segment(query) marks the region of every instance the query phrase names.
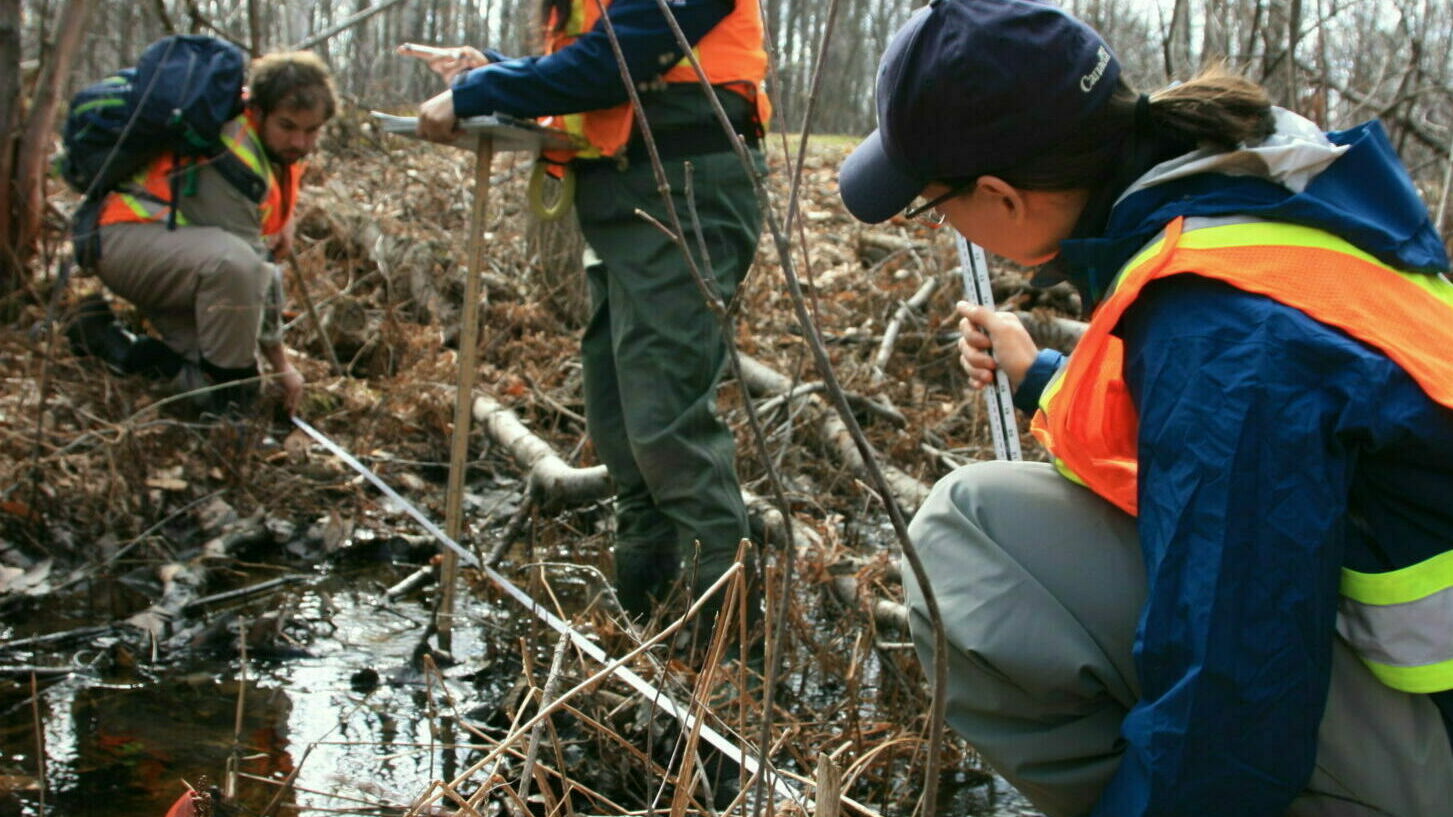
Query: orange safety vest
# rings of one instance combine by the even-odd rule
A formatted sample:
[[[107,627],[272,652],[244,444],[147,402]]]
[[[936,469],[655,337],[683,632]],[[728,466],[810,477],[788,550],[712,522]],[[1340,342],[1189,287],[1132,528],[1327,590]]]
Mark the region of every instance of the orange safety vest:
[[[1453,283],[1443,276],[1404,273],[1382,263],[1342,239],[1315,228],[1273,222],[1194,219],[1178,219],[1126,265],[1066,365],[1045,390],[1031,430],[1050,451],[1060,472],[1131,514],[1137,514],[1137,414],[1123,375],[1124,343],[1110,333],[1147,283],[1181,273],[1221,280],[1242,290],[1268,296],[1381,351],[1407,372],[1433,402],[1453,409],[1453,360],[1446,353],[1453,341]],[[1453,626],[1444,600],[1453,588],[1453,548],[1414,563],[1372,573],[1342,567],[1336,628],[1374,675],[1387,686],[1414,694],[1453,690]]]
[[[770,119],[772,106],[762,85],[767,69],[767,56],[763,46],[763,27],[758,3],[753,0],[738,0],[733,10],[694,46],[693,53],[711,85],[725,87],[741,95],[754,105],[757,122],[763,128]],[[573,151],[546,151],[545,158],[552,162],[564,162],[576,157],[591,158],[612,157],[621,153],[630,139],[634,116],[630,102],[613,107],[580,113],[556,115],[540,118],[541,125],[564,130],[581,139],[588,147]],[[555,53],[594,28],[599,19],[601,5],[594,0],[572,0],[569,18],[562,26],[557,12],[551,12],[546,39],[546,53]],[[699,79],[689,59],[684,57],[660,76],[666,83],[698,83]],[[634,78],[639,82],[651,78]]]
[[[1338,237],[1314,228],[1271,222],[1217,222],[1186,231],[1182,217],[1169,224],[1161,238],[1144,249],[1124,267],[1065,366],[1044,390],[1030,430],[1052,455],[1058,471],[1133,515],[1137,513],[1137,448],[1138,418],[1123,375],[1124,343],[1111,332],[1147,283],[1176,274],[1191,274],[1222,281],[1243,290],[1271,297],[1378,349],[1404,369],[1435,402],[1453,408],[1453,360],[1445,352],[1453,346],[1453,285],[1440,276],[1404,273],[1387,266]]]
[[[168,221],[174,216],[176,225],[186,225],[187,221],[180,209],[173,214],[174,187],[184,189],[187,183],[186,175],[204,163],[223,163],[227,165],[224,175],[235,179],[238,175],[256,182],[237,185],[259,205],[262,236],[271,236],[282,230],[293,211],[302,174],[302,164],[274,166],[269,160],[260,135],[260,123],[253,109],[249,108],[224,126],[220,138],[226,150],[208,159],[179,158],[175,153],[164,153],[140,171],[131,180],[106,196],[99,218],[99,225]]]

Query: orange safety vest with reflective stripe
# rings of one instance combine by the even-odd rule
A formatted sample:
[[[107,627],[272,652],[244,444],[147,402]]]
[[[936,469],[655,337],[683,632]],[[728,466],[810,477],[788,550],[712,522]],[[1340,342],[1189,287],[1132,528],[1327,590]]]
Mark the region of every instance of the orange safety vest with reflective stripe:
[[[1184,219],[1177,219],[1124,267],[1065,366],[1043,391],[1031,430],[1050,452],[1060,473],[1133,515],[1137,513],[1138,417],[1123,375],[1124,343],[1111,332],[1148,282],[1179,274],[1195,274],[1275,299],[1376,348],[1404,369],[1432,400],[1453,410],[1453,359],[1445,351],[1453,346],[1453,283],[1440,276],[1405,273],[1384,264],[1340,238],[1315,228],[1273,222],[1194,219],[1189,230]],[[1343,568],[1338,628],[1376,675],[1387,685],[1409,692],[1453,690],[1453,620],[1447,619],[1453,594],[1453,542],[1449,551],[1419,563],[1380,573],[1363,573]]]
[[[273,166],[267,156],[259,131],[260,124],[251,108],[224,125],[220,138],[225,150],[210,159],[180,158],[174,153],[164,153],[144,168],[130,181],[108,195],[100,212],[99,225],[168,221],[175,215],[175,225],[186,225],[187,221],[181,210],[173,211],[174,188],[184,189],[187,184],[186,175],[204,163],[227,163],[225,176],[235,177],[239,174],[256,180],[257,184],[247,184],[259,193],[243,192],[258,202],[262,236],[271,236],[282,230],[292,213],[297,198],[302,167],[298,164]]]
[[[767,56],[763,46],[763,30],[758,3],[753,0],[738,0],[733,10],[694,46],[693,52],[710,84],[727,88],[741,95],[754,105],[757,122],[763,128],[770,119],[772,106],[762,85],[767,69]],[[575,151],[547,151],[544,157],[553,162],[564,162],[576,157],[591,158],[612,157],[621,153],[631,137],[634,115],[632,106],[627,102],[614,107],[579,113],[541,117],[541,125],[564,130],[581,139],[589,146]],[[546,53],[556,53],[593,28],[599,20],[601,5],[594,0],[572,0],[569,17],[562,26],[556,12],[551,12],[546,40]],[[689,59],[684,57],[660,76],[666,83],[698,83],[699,79]],[[650,78],[635,78],[639,82]]]

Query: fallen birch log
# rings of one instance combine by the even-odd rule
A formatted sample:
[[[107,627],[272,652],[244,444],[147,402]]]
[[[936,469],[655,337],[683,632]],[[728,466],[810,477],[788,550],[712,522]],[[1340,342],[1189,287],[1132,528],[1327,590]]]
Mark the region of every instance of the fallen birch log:
[[[543,509],[556,509],[606,498],[613,494],[614,489],[604,466],[574,467],[565,462],[546,441],[533,434],[514,413],[489,396],[478,395],[473,404],[472,415],[492,441],[504,447],[527,474],[527,489],[532,499]],[[764,532],[773,541],[786,541],[787,529],[782,513],[767,499],[743,490],[742,495],[750,514],[759,521]],[[813,544],[813,534],[797,524],[793,529],[794,548]]]
[[[526,473],[528,494],[541,509],[548,511],[607,498],[615,492],[604,465],[582,468],[571,466],[560,457],[548,443],[531,432],[512,411],[488,395],[477,395],[472,405],[472,415],[492,441],[504,447]]]
[[[789,540],[787,524],[783,513],[770,498],[756,495],[744,489],[742,495],[750,519],[759,524],[764,540],[764,546]],[[803,553],[810,549],[822,546],[821,539],[815,530],[804,524],[798,523],[791,526],[790,544],[794,552]]]
[[[472,416],[490,440],[504,448],[526,474],[528,496],[539,508],[548,512],[610,497],[615,491],[604,466],[574,467],[558,455],[550,444],[533,433],[514,412],[489,395],[477,394],[472,405]],[[799,398],[807,406],[806,421],[819,427],[819,438],[825,451],[839,459],[861,478],[867,477],[863,461],[840,418],[828,405],[814,394],[800,394]],[[792,380],[750,357],[742,355],[740,359],[743,384],[748,393],[771,398],[789,394],[795,385]],[[882,463],[890,489],[906,513],[913,513],[926,497],[929,487],[893,466]]]
[[[836,458],[845,465],[861,480],[867,481],[866,466],[842,419],[832,407],[815,393],[801,394],[798,402],[806,408],[802,414],[805,423],[817,425],[819,443],[827,454]],[[788,393],[797,383],[750,357],[741,356],[741,375],[747,392],[754,395],[773,397]],[[880,466],[891,492],[905,514],[912,515],[927,496],[930,487],[889,463],[880,461]]]
[[[899,254],[914,252],[926,252],[929,248],[929,243],[910,239],[880,231],[864,230],[859,233],[856,250],[859,259],[869,265],[881,263],[886,259]]]

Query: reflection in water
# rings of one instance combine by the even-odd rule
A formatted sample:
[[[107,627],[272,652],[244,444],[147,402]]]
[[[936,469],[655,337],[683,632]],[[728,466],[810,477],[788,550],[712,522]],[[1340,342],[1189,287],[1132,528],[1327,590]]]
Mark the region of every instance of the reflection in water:
[[[28,680],[0,683],[0,817],[41,814],[36,774],[37,719],[47,758],[45,817],[135,816],[161,817],[189,782],[227,783],[229,761],[241,772],[234,801],[243,814],[259,814],[280,794],[282,781],[297,767],[291,789],[271,814],[397,814],[438,780],[451,780],[481,757],[469,729],[496,729],[508,723],[519,702],[521,674],[517,645],[500,637],[515,630],[508,609],[467,593],[454,627],[454,650],[461,662],[431,680],[408,668],[429,617],[426,599],[383,604],[374,588],[390,583],[341,572],[296,593],[294,621],[309,624],[293,634],[299,649],[287,658],[249,659],[245,673],[237,655],[173,654],[174,665],[141,668],[122,679],[87,670],[41,688],[37,715],[32,713]],[[1034,815],[1000,780],[951,775],[945,779],[939,813],[956,817]],[[616,746],[590,757],[589,745],[569,746],[563,765],[578,771],[632,761]],[[238,730],[238,688],[244,689]]]
[[[88,687],[77,690],[70,704],[75,747],[67,788],[52,793],[57,810],[71,815],[160,814],[184,789],[183,781],[195,784],[204,777],[223,785],[227,768],[242,773],[232,800],[255,814],[274,799],[280,787],[246,778],[282,781],[292,769],[292,759],[286,748],[291,701],[284,690],[195,677],[133,688]]]

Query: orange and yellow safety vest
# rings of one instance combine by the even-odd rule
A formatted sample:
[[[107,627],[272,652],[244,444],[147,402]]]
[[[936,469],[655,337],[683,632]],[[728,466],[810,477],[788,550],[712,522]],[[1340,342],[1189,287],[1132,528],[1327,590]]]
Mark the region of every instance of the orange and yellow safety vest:
[[[694,46],[693,53],[711,85],[727,88],[741,95],[754,105],[757,122],[763,126],[771,119],[771,104],[762,86],[767,71],[767,56],[763,46],[763,29],[758,2],[742,1]],[[573,157],[588,158],[613,157],[620,154],[629,141],[633,126],[633,110],[628,102],[613,107],[585,112],[544,117],[540,124],[567,131],[580,139],[588,146],[572,152],[554,151],[545,153],[548,159],[559,163]],[[572,0],[568,19],[562,22],[554,11],[549,15],[546,52],[554,54],[594,28],[599,19],[601,5],[593,0]],[[699,79],[689,59],[684,57],[660,76],[666,83],[698,83]]]
[[[99,224],[173,221],[177,225],[187,225],[187,220],[181,210],[173,211],[173,198],[184,185],[185,175],[204,163],[227,163],[225,177],[247,180],[246,184],[234,183],[259,205],[261,234],[269,237],[283,229],[292,213],[297,197],[302,168],[299,164],[274,166],[268,159],[259,131],[260,124],[251,108],[225,124],[220,138],[226,150],[209,159],[180,158],[174,153],[165,153],[154,160],[130,181],[108,195],[101,210]]]
[[[1337,236],[1315,228],[1249,219],[1177,219],[1123,268],[1067,363],[1043,391],[1031,430],[1050,452],[1059,472],[1133,515],[1137,513],[1138,417],[1125,380],[1123,342],[1111,332],[1148,282],[1175,275],[1192,273],[1275,299],[1378,349],[1405,370],[1432,400],[1453,410],[1453,305],[1453,284],[1441,276],[1407,273],[1391,268]],[[1453,689],[1453,626],[1443,600],[1453,596],[1453,545],[1447,551],[1418,563],[1375,574],[1343,569],[1338,627],[1373,672],[1387,685],[1413,693]]]

